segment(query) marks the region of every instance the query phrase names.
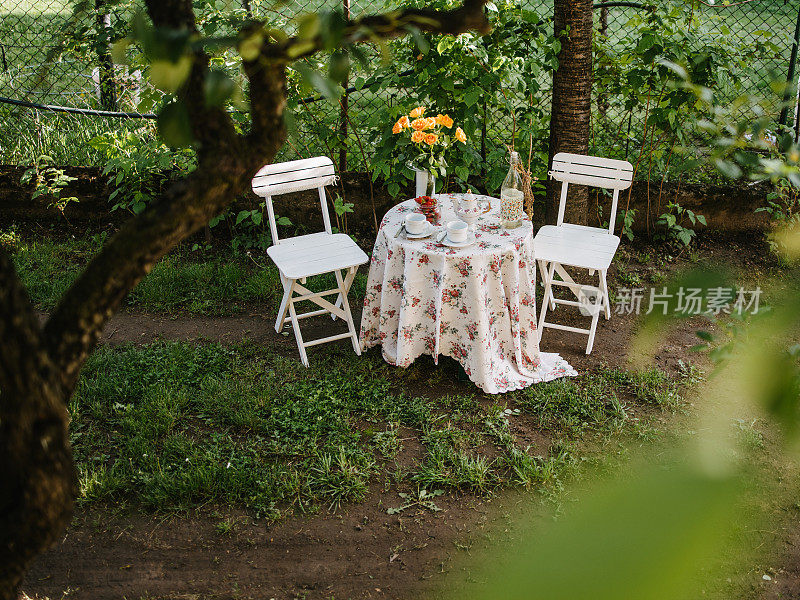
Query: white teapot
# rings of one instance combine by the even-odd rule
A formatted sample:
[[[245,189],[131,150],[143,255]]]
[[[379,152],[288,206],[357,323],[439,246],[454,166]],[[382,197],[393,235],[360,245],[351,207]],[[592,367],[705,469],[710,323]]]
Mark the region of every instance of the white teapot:
[[[456,196],[453,201],[455,213],[460,219],[468,224],[470,230],[474,230],[475,224],[478,220],[480,216],[484,211],[484,207],[471,192],[468,192],[460,197]]]

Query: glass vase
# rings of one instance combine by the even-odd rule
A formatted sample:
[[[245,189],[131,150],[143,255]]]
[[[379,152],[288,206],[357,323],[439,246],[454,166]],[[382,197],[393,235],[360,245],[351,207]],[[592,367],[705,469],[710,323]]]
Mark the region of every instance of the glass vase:
[[[433,197],[435,193],[436,181],[435,173],[422,169],[414,168],[415,174],[415,197],[425,196],[429,196]]]

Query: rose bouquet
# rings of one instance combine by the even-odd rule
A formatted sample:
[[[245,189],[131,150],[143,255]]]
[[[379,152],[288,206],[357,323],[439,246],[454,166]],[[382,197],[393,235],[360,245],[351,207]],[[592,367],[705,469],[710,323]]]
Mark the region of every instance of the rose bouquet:
[[[424,117],[426,107],[420,106],[415,108],[407,115],[403,115],[393,126],[392,133],[396,135],[402,134],[409,135],[413,150],[416,155],[411,158],[415,168],[428,171],[429,175],[444,177],[446,173],[447,164],[445,156],[447,150],[457,142],[466,144],[467,138],[461,127],[457,127],[453,133],[450,132],[455,122],[448,114],[439,114],[435,117]]]

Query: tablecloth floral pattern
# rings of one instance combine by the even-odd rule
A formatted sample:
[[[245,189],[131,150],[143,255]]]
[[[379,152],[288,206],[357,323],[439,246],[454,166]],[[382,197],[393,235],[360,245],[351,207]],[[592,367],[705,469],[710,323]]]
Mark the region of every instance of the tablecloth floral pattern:
[[[499,200],[486,197],[493,208],[476,223],[476,244],[456,250],[437,243],[436,236],[421,240],[410,240],[395,236],[407,213],[418,210],[412,199],[396,206],[384,216],[373,250],[360,333],[362,349],[381,344],[384,359],[392,365],[407,367],[421,354],[431,354],[437,362],[440,354],[457,359],[473,382],[488,393],[499,393],[526,387],[534,383],[578,374],[559,354],[539,353],[536,330],[535,271],[532,224],[526,219],[520,228],[508,231],[499,226]],[[443,220],[454,218],[450,196],[440,195]]]

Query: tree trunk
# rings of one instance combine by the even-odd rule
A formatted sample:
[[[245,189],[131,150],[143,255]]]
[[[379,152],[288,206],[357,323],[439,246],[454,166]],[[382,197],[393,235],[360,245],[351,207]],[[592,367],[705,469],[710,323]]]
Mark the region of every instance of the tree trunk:
[[[0,599],[14,600],[29,563],[40,551],[52,544],[68,523],[72,512],[72,502],[77,492],[77,480],[68,438],[66,401],[69,394],[60,384],[57,372],[45,349],[39,321],[9,256],[0,247],[0,341],[0,444]]]
[[[592,75],[592,0],[556,0],[554,8],[554,32],[561,38],[561,49],[558,55],[558,67],[553,76],[553,87],[548,164],[551,164],[553,156],[559,152],[587,154],[590,134]],[[565,214],[565,221],[578,224],[587,224],[588,189],[584,186],[570,185]],[[548,223],[555,223],[558,211],[560,183],[549,180],[547,186],[546,207]],[[561,35],[567,29],[567,34]]]
[[[603,41],[606,41],[608,36],[608,7],[601,7],[600,18],[598,32],[599,36],[602,36]],[[598,113],[603,117],[605,117],[608,111],[609,105],[608,95],[601,89],[597,97],[597,101]]]
[[[110,51],[110,38],[111,18],[104,0],[95,0],[95,18],[97,30],[98,76],[98,82],[101,107],[105,110],[116,111],[118,107],[114,71],[114,66]]]

